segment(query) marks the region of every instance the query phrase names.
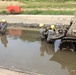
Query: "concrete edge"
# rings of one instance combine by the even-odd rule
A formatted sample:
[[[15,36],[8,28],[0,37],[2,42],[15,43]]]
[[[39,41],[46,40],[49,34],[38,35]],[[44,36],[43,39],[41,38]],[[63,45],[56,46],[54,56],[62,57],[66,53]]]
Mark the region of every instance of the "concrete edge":
[[[41,74],[35,73],[27,71],[24,72],[21,70],[14,69],[1,66],[0,65],[0,69],[5,70],[6,70],[18,73],[25,75],[43,75]]]

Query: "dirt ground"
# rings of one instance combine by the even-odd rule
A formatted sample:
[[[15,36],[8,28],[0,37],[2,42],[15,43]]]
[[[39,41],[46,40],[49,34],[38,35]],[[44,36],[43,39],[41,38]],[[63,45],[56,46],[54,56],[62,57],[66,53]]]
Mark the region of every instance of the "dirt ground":
[[[0,1],[0,9],[4,9],[8,6],[13,5],[11,6],[17,5],[15,6],[20,5],[18,6],[24,5],[24,4],[17,1]]]

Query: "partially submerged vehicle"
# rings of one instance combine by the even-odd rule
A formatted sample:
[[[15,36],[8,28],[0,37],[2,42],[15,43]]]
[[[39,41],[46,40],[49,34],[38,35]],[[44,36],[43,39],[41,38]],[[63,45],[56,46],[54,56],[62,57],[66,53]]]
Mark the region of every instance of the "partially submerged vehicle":
[[[76,48],[76,14],[75,14],[72,22],[68,29],[66,31],[65,35],[61,40],[60,47],[59,45],[60,50],[70,50],[74,51]]]
[[[61,44],[60,42],[59,49],[62,50],[70,50],[74,51],[76,48],[76,15],[75,13],[73,20],[71,20],[70,25],[69,25],[65,27],[62,28],[64,29],[59,29],[58,33],[55,33],[49,30],[48,33],[47,38],[47,42],[53,42],[58,39],[61,39]],[[62,32],[61,33],[61,31],[62,31]]]

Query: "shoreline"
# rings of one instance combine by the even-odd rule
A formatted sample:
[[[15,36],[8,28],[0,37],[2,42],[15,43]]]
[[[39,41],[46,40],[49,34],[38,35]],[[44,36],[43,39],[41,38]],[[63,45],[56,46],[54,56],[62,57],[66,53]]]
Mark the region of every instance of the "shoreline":
[[[11,29],[18,30],[26,30],[31,31],[35,31],[39,32],[39,28],[30,28],[26,27],[28,28],[23,27],[19,27],[11,26],[6,28],[8,29],[7,30]]]
[[[12,25],[13,25],[13,26],[17,24],[19,24],[19,26],[37,26],[41,23],[46,24],[44,25],[49,25],[53,24],[58,25],[69,25],[72,18],[73,17],[75,16],[72,15],[0,15],[0,22],[3,18],[4,19],[8,22],[9,25],[7,26]]]
[[[35,73],[27,71],[26,72],[22,72],[21,70],[10,69],[12,68],[9,69],[9,68],[0,67],[0,75],[11,75],[9,74],[14,75],[43,75],[41,74]]]

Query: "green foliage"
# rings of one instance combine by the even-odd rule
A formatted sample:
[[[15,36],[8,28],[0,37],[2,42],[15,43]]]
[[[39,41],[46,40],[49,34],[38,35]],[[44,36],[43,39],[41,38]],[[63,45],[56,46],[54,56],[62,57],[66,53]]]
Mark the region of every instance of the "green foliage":
[[[76,0],[16,0],[19,1],[24,1],[22,2],[27,1],[31,1],[40,2],[44,1],[42,2],[61,2],[72,1],[76,1]]]
[[[41,15],[39,14],[44,15],[73,15],[76,11],[53,11],[55,10],[51,11],[53,10],[48,11],[44,10],[46,11],[36,10],[32,10],[34,11],[23,11],[22,14],[28,14],[28,15],[32,14],[37,15],[35,14],[39,15],[37,14]]]
[[[26,14],[36,14],[34,15],[38,14],[41,14],[43,12],[38,10],[34,10],[32,11],[24,11],[21,13]]]
[[[70,11],[64,11],[66,10],[62,11],[56,10],[57,11],[53,10],[43,10],[45,11],[39,10],[34,10],[30,11],[24,11],[20,14],[24,14],[31,15],[29,14],[36,15],[74,15],[74,14],[76,11],[72,11],[68,10]],[[2,11],[0,11],[0,14],[9,14],[4,10]]]
[[[4,1],[19,1],[23,2],[27,1],[36,2],[61,2],[72,1],[76,1],[76,0],[1,0]]]
[[[1,12],[0,10],[0,14],[6,14],[8,13],[4,10],[2,10]]]
[[[72,3],[60,3],[56,2],[58,3],[45,2],[27,2],[26,5],[23,5],[20,7],[25,8],[48,8],[46,9],[53,8],[75,8],[76,6],[76,4]]]
[[[35,14],[39,15],[37,14],[46,15],[73,15],[76,11],[76,2],[73,1],[76,1],[76,0],[12,0],[14,1],[19,1],[23,3],[23,5],[20,5],[22,10],[22,13],[20,14],[32,14],[37,15]],[[7,14],[7,12],[5,11],[0,11],[0,14]],[[3,8],[2,10],[4,10]],[[11,1],[11,0],[10,0],[10,1]]]

